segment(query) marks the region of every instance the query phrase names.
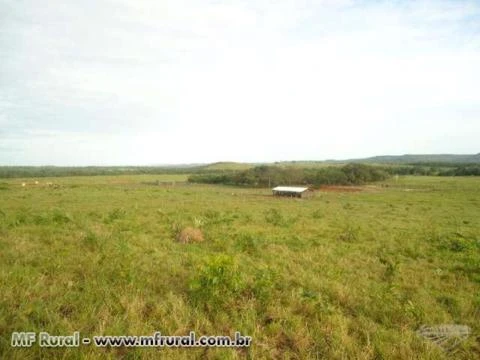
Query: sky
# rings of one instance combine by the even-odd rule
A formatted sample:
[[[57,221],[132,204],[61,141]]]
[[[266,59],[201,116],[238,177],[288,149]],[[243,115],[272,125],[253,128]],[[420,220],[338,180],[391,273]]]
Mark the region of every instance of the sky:
[[[381,155],[451,153],[480,153],[480,1],[466,1],[242,0],[57,0],[0,0],[0,165],[47,165],[70,166],[99,165],[144,165],[215,162],[220,161],[262,162],[289,160],[345,159]]]

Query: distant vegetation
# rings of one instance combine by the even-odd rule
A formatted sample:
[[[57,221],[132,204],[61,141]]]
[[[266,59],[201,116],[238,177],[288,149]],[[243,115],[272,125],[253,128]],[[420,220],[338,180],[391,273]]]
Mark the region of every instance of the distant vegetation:
[[[272,165],[262,165],[240,171],[221,171],[204,173],[200,172],[192,175],[188,178],[189,182],[201,183],[262,187],[268,186],[301,184],[317,186],[322,185],[359,185],[384,180],[393,175],[447,176],[480,176],[480,165],[472,164],[465,164],[458,166],[440,163],[426,163],[405,165],[401,166],[395,165],[370,165],[354,163],[341,166],[307,167]]]
[[[386,168],[387,171],[394,174],[403,175],[413,175],[436,176],[480,176],[480,164],[454,164],[432,163],[417,163],[404,166],[390,166]]]
[[[353,162],[385,164],[431,163],[466,164],[480,164],[480,153],[477,154],[467,154],[463,155],[453,154],[410,154],[395,156],[383,155],[385,156],[376,156],[368,158],[348,160],[348,162]]]
[[[131,166],[126,167],[124,166],[100,167],[96,166],[82,167],[67,167],[45,166],[0,166],[0,178],[42,177],[55,177],[78,176],[118,175],[127,175],[150,174],[154,175],[161,174],[183,174],[198,171],[199,167],[195,166],[189,167],[167,167],[147,166],[143,167]]]
[[[390,176],[388,172],[383,168],[361,164],[348,164],[341,167],[306,168],[290,167],[268,166],[264,165],[241,171],[209,174],[197,174],[189,177],[189,182],[233,185],[258,186],[258,187],[273,186],[284,184],[297,184],[320,185],[324,184],[355,185],[376,181],[384,180]]]
[[[97,166],[75,167],[45,166],[0,166],[0,178],[57,177],[82,176],[131,175],[140,175],[144,174],[149,175],[174,174],[209,173],[216,172],[220,170],[229,170],[234,171],[247,169],[253,167],[253,165],[241,163],[218,162],[220,163],[206,164],[161,166]]]
[[[99,166],[77,167],[36,166],[0,166],[0,178],[26,178],[111,175],[132,175],[189,174],[191,182],[240,185],[265,186],[279,184],[306,184],[317,185],[326,184],[351,185],[383,180],[390,175],[464,176],[480,176],[480,154],[476,155],[421,155],[381,156],[363,159],[353,160],[347,163],[343,161],[299,161],[277,162],[269,164],[260,164],[225,162],[220,162],[209,164],[176,165],[168,166],[113,166],[109,167]]]

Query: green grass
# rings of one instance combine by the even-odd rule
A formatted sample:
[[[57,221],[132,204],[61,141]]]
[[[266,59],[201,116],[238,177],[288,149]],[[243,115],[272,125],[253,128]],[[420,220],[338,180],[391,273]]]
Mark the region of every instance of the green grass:
[[[401,177],[361,192],[317,192],[313,199],[272,198],[270,190],[184,184],[185,175],[135,175],[112,177],[105,176],[43,179],[37,186],[32,179],[3,180],[0,185],[0,358],[27,359],[47,358],[128,359],[180,358],[235,359],[239,358],[426,359],[470,359],[480,357],[480,181],[476,178]],[[170,335],[185,335],[191,330],[207,335],[232,335],[236,330],[254,338],[250,349],[153,349],[125,348],[101,349],[86,345],[78,349],[10,348],[10,334],[14,331],[45,331],[59,335],[79,331],[84,335],[147,335],[157,331]],[[452,354],[448,354],[416,336],[415,330],[424,325],[460,324],[472,327],[473,335]],[[174,233],[183,226],[200,226],[206,242],[198,244],[178,244]],[[45,186],[46,181],[59,186]]]

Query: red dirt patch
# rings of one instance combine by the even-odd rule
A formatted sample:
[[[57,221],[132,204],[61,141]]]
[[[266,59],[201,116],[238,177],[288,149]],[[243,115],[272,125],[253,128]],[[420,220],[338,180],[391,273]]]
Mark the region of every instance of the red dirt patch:
[[[324,185],[320,187],[319,191],[336,192],[357,192],[365,190],[363,187],[353,186],[340,186],[328,185]]]

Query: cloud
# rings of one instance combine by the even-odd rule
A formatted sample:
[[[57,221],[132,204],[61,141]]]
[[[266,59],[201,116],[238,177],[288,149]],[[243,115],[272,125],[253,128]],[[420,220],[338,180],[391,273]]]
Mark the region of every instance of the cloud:
[[[215,161],[220,160],[259,161],[336,158],[392,153],[423,152],[479,152],[474,134],[480,133],[480,90],[480,4],[472,1],[342,1],[278,0],[208,2],[202,1],[65,1],[61,3],[6,0],[0,20],[0,103],[1,147],[21,148],[14,159],[11,153],[0,150],[0,163],[19,164],[134,164]]]

